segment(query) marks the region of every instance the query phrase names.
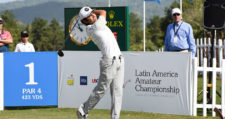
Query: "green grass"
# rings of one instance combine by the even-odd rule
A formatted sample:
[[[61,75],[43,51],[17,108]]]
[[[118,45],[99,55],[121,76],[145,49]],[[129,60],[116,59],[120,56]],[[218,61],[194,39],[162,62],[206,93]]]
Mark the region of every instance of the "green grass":
[[[77,119],[76,115],[76,111],[77,109],[66,108],[48,107],[13,107],[9,108],[9,107],[4,110],[5,111],[0,111],[0,119]],[[198,114],[199,116],[193,117],[195,116],[181,116],[175,115],[161,114],[151,113],[139,112],[125,111],[121,111],[121,118],[119,119],[220,119],[217,117],[211,117],[212,113],[212,110],[208,110],[207,113],[208,117],[202,117],[202,109],[198,109]],[[93,109],[89,115],[88,119],[110,119],[110,112],[109,110],[105,110]],[[202,81],[203,83],[202,77],[199,77],[198,82],[198,91],[199,93],[202,89]],[[217,79],[217,90],[220,92],[221,79]],[[202,102],[202,95],[198,97],[198,101],[200,105]],[[220,98],[217,94],[217,104],[218,104],[222,103],[220,102],[221,100]]]
[[[76,114],[76,110],[78,109],[66,108],[49,107],[46,107],[42,108],[22,108],[7,109],[3,111],[0,111],[0,119],[77,119]],[[214,117],[207,117],[195,116],[197,117],[191,116],[180,116],[176,115],[160,114],[151,113],[139,112],[125,111],[121,111],[121,115],[120,119],[219,119],[218,117],[212,118]],[[105,110],[93,109],[89,115],[88,119],[110,119],[110,112],[109,110]]]
[[[204,78],[200,77],[198,79],[198,86],[197,93],[201,92],[203,89],[203,79]],[[216,89],[221,95],[221,79],[219,78],[217,78],[216,83]],[[219,97],[216,93],[216,104],[221,104],[221,97]],[[198,98],[198,103],[200,104],[204,103],[202,102],[203,96],[203,92]],[[210,88],[210,93],[212,97],[212,88]],[[208,85],[208,80],[210,79],[207,79],[207,83]]]
[[[198,86],[197,93],[200,93],[203,89],[203,77],[198,77]],[[216,89],[221,95],[221,80],[217,75],[216,84]],[[201,93],[201,94],[197,99],[198,104],[203,104],[203,93]],[[203,110],[202,108],[198,108],[197,110],[197,114],[198,116],[202,116],[203,114]],[[221,104],[221,97],[219,97],[216,93],[216,104]],[[212,110],[210,109],[207,110],[207,115],[210,116],[212,115]],[[210,96],[212,96],[212,88],[210,88]],[[208,85],[209,78],[207,79],[207,83]],[[206,77],[209,77],[209,75],[207,74],[208,76]]]

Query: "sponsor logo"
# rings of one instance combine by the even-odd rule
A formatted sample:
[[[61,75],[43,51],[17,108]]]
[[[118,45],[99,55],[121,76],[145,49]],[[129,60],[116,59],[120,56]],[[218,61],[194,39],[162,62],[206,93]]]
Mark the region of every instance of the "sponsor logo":
[[[115,38],[117,41],[118,36],[117,35],[118,33],[117,32],[113,32]]]
[[[89,8],[85,8],[85,11],[89,11]]]
[[[124,21],[107,21],[107,26],[110,27],[124,27],[123,22]]]
[[[92,79],[92,83],[97,83],[99,79]]]
[[[123,88],[125,88],[127,84],[131,82],[131,80],[126,80],[123,85]]]
[[[114,20],[116,15],[114,14],[116,14],[115,11],[112,10],[108,12],[110,13],[108,14],[110,19],[110,21],[107,21],[107,26],[110,27],[120,27],[118,28],[124,27],[123,21],[121,20]]]
[[[74,85],[74,78],[72,73],[71,75],[67,77],[67,85]]]
[[[115,12],[111,10],[110,12],[109,10],[109,17],[110,19],[114,19],[115,15]]]
[[[87,76],[80,76],[80,85],[87,85],[88,81],[87,80]]]

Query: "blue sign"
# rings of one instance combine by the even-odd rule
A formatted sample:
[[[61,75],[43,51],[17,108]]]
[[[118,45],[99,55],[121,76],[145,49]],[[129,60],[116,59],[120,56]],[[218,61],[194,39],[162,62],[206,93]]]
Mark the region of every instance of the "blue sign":
[[[57,76],[58,78],[57,69],[58,69],[57,62],[57,53],[55,52],[15,52],[17,53],[11,52],[7,52],[5,53],[4,54],[4,106],[41,106],[54,105],[58,105],[58,81]]]

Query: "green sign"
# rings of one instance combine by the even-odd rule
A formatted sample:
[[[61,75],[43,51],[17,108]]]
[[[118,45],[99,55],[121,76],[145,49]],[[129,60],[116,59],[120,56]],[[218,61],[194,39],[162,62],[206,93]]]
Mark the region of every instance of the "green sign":
[[[107,19],[106,17],[107,22],[107,26],[111,29],[115,37],[116,38],[121,51],[128,51],[129,49],[129,8],[127,7],[98,7],[92,9],[101,9],[106,10],[107,14]],[[71,35],[72,35],[71,30],[76,22],[79,12],[81,8],[65,8],[64,12],[65,18],[65,50],[74,50],[93,51],[97,51],[98,49],[96,45],[91,40],[88,40],[81,44],[76,43],[76,42]]]

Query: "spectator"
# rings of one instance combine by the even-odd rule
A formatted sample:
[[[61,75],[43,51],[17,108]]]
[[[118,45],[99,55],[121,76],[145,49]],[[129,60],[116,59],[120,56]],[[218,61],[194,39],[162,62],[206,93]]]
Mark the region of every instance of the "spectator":
[[[28,42],[29,38],[29,35],[27,31],[25,30],[21,32],[21,42],[16,45],[15,52],[35,52],[35,50],[33,44],[32,44]]]
[[[193,35],[193,31],[191,25],[187,23],[182,20],[182,14],[180,9],[178,8],[174,8],[171,13],[172,15],[173,23],[168,25],[166,33],[165,42],[165,51],[169,51],[186,52],[192,52],[192,57],[195,57],[196,51],[196,47]]]
[[[8,52],[9,50],[9,44],[12,44],[13,43],[13,39],[10,32],[9,32],[5,30],[3,30],[3,20],[4,19],[0,18],[0,52]]]

